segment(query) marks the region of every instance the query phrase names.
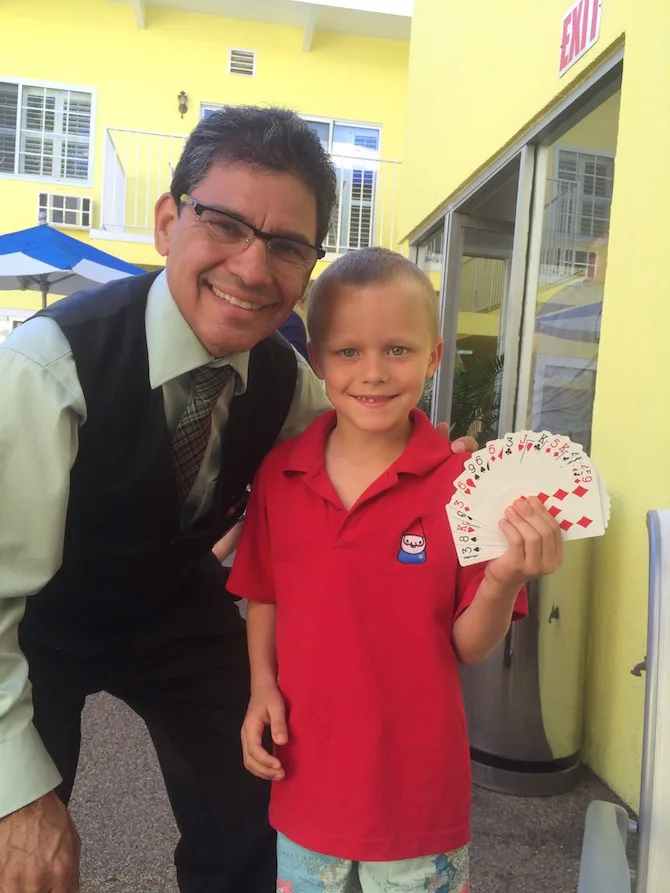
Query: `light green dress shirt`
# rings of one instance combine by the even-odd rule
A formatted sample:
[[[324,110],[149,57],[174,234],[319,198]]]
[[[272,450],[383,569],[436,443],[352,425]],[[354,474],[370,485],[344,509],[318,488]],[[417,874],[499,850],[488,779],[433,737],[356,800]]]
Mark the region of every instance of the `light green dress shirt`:
[[[0,817],[17,810],[55,788],[61,780],[32,723],[33,712],[27,663],[18,646],[17,628],[25,610],[25,598],[41,590],[61,566],[70,474],[78,450],[78,429],[86,420],[87,410],[69,343],[55,321],[41,316],[18,327],[0,346]],[[151,388],[162,388],[168,429],[173,433],[190,399],[190,370],[209,364],[231,364],[237,374],[228,382],[214,410],[212,430],[203,463],[185,504],[182,522],[186,529],[210,507],[219,468],[220,434],[227,421],[231,399],[246,389],[249,353],[234,353],[214,361],[179,311],[171,295],[164,271],[157,278],[149,291],[145,319]],[[279,439],[286,439],[303,431],[315,417],[330,407],[320,382],[299,354],[296,390]]]

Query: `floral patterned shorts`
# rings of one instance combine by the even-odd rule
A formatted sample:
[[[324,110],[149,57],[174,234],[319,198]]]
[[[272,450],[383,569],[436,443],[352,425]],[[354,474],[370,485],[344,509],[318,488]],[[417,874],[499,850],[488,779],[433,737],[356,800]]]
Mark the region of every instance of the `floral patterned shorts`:
[[[465,846],[455,851],[419,858],[387,862],[356,862],[318,854],[297,845],[281,834],[278,834],[277,854],[278,858],[278,870],[277,893],[427,893],[469,893],[469,847]]]

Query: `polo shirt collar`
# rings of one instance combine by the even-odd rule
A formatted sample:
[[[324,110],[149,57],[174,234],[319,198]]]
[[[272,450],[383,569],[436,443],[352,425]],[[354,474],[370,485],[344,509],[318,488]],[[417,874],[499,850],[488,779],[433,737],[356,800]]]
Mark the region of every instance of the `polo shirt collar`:
[[[209,365],[216,367],[230,365],[236,372],[235,394],[243,393],[246,389],[249,363],[249,352],[231,353],[221,358],[212,357],[197,337],[177,306],[168,286],[166,272],[162,271],[152,284],[148,294],[145,321],[149,368],[150,385],[153,390],[194,369]]]
[[[449,441],[437,431],[425,414],[417,409],[413,409],[410,415],[413,427],[409,441],[404,451],[387,472],[397,475],[402,473],[423,476],[431,472],[451,455],[451,449]],[[300,472],[314,476],[324,467],[325,440],[336,425],[336,412],[331,410],[318,417],[300,437],[296,438],[286,456],[283,470],[289,472]]]

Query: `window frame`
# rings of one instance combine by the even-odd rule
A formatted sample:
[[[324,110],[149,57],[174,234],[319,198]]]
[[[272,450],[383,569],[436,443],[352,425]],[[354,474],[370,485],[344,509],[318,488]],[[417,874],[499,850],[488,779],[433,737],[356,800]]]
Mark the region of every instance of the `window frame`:
[[[97,113],[97,88],[88,86],[41,80],[0,76],[0,83],[13,84],[18,86],[18,93],[14,173],[0,171],[0,179],[14,180],[28,182],[36,182],[46,184],[66,184],[70,186],[74,184],[80,187],[90,188],[93,184],[93,175],[95,160],[95,141]],[[91,103],[90,128],[88,140],[88,170],[86,178],[76,178],[37,174],[17,173],[22,130],[21,123],[23,88],[32,88],[83,93],[90,95]]]

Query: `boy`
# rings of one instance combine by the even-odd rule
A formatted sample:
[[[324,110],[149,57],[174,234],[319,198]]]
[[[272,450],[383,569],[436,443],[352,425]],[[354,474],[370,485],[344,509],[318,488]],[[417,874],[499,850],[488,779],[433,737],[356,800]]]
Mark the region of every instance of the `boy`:
[[[315,283],[308,313],[311,359],[334,407],[300,436],[277,447],[265,460],[252,489],[245,528],[229,583],[229,590],[250,600],[247,616],[252,692],[242,734],[245,765],[254,775],[274,781],[269,815],[278,835],[278,891],[285,893],[384,891],[462,893],[468,889],[470,778],[468,741],[457,666],[485,659],[506,634],[511,618],[525,614],[524,582],[553,571],[562,560],[560,528],[537,500],[518,501],[500,523],[510,545],[505,555],[483,567],[459,568],[445,509],[463,464],[416,406],[426,379],[438,369],[442,350],[434,290],[426,275],[400,255],[378,248],[348,254],[330,266]],[[262,748],[262,734],[269,724],[276,755]]]

